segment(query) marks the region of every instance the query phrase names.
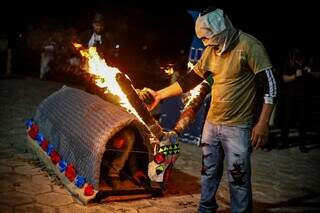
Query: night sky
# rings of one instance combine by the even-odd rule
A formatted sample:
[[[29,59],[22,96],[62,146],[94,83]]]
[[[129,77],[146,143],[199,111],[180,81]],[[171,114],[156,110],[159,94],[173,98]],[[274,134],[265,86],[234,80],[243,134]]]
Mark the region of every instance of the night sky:
[[[235,27],[240,29],[256,37],[264,43],[275,65],[280,65],[289,48],[295,46],[301,46],[307,50],[310,54],[318,54],[320,31],[317,27],[320,11],[313,1],[301,1],[293,3],[289,3],[277,1],[257,1],[253,2],[241,1],[178,1],[183,3],[173,3],[173,1],[150,1],[147,3],[134,4],[127,1],[102,1],[92,0],[90,1],[55,1],[50,1],[29,3],[29,1],[21,2],[12,1],[4,7],[2,7],[1,22],[2,30],[9,31],[14,33],[25,28],[29,25],[37,22],[45,17],[49,17],[57,20],[65,25],[72,25],[80,29],[90,25],[92,14],[96,11],[100,11],[106,14],[107,24],[112,25],[120,17],[125,16],[137,20],[137,24],[143,26],[147,26],[146,29],[140,28],[139,35],[134,35],[136,39],[144,39],[143,34],[148,31],[153,31],[158,33],[159,37],[159,43],[164,42],[167,44],[171,42],[174,47],[175,39],[165,39],[163,34],[168,35],[168,31],[175,38],[179,37],[188,43],[193,33],[193,24],[187,17],[185,10],[200,10],[208,6],[214,6],[222,8],[229,16]],[[138,8],[143,12],[138,14],[133,12],[130,8]]]

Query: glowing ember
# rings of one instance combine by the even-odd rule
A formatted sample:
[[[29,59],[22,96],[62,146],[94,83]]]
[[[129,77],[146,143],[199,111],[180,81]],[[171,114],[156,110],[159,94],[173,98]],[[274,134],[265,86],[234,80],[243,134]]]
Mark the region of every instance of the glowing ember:
[[[95,47],[91,47],[88,49],[84,49],[81,44],[74,44],[75,48],[79,49],[82,56],[88,60],[88,67],[87,71],[95,77],[95,82],[97,86],[104,89],[106,93],[111,93],[118,96],[120,101],[119,104],[123,107],[130,113],[134,114],[143,124],[145,124],[143,120],[136,111],[131,105],[125,93],[121,89],[121,88],[116,80],[116,74],[121,72],[117,68],[108,66],[104,59],[100,57]],[[129,79],[128,76],[125,77]]]

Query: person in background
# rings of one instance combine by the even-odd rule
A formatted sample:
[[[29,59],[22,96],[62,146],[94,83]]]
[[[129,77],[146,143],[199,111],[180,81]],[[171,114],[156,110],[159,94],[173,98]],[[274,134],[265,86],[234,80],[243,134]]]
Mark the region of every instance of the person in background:
[[[49,37],[49,39],[45,41],[42,47],[41,52],[40,77],[41,80],[45,80],[48,74],[52,68],[50,67],[50,63],[54,58],[54,53],[56,45],[56,43],[53,38],[54,37]]]
[[[115,60],[117,48],[116,44],[109,28],[108,31],[105,27],[105,23],[104,16],[100,13],[96,13],[93,18],[92,23],[92,29],[85,31],[80,37],[80,41],[85,48],[88,48],[94,46],[98,48],[98,51],[101,56],[106,59],[107,64],[112,66],[116,64]]]
[[[305,145],[307,138],[307,110],[309,98],[307,90],[307,86],[311,76],[311,67],[309,66],[307,58],[305,54],[301,49],[297,48],[292,48],[289,52],[286,60],[284,64],[282,79],[284,84],[283,91],[284,96],[283,99],[283,120],[281,132],[281,140],[279,146],[281,148],[287,147],[289,144],[288,140],[289,130],[294,117],[297,119],[299,132],[299,148],[301,152],[306,152],[308,151]]]

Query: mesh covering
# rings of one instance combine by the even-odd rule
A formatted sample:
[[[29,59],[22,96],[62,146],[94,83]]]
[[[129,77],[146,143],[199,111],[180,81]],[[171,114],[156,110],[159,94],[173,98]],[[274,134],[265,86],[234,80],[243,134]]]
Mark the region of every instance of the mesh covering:
[[[88,182],[92,183],[97,190],[99,183],[101,162],[105,149],[107,143],[116,133],[129,124],[136,126],[144,139],[144,143],[150,151],[148,131],[139,123],[136,117],[128,113],[120,107],[110,103],[96,96],[87,93],[81,90],[63,86],[61,89],[55,92],[48,97],[40,104],[34,117],[35,121],[39,126],[41,131],[50,143],[54,144],[55,148],[62,158],[68,162],[74,164],[77,174],[84,176]]]

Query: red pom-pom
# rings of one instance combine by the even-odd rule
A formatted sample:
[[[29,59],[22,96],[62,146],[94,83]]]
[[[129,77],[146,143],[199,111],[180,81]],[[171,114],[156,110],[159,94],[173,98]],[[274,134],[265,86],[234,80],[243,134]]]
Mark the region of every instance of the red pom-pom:
[[[117,149],[121,149],[124,148],[125,144],[126,146],[126,140],[123,138],[117,137],[119,138],[115,138],[113,142],[113,147]]]
[[[44,139],[40,146],[41,146],[41,147],[44,151],[48,151],[47,150],[49,143],[46,139]]]
[[[59,163],[61,159],[58,153],[54,150],[51,154],[51,161],[54,163],[52,164],[56,164]]]
[[[74,180],[76,176],[76,174],[73,164],[69,164],[66,169],[65,174],[65,175],[71,182],[74,181]]]
[[[85,188],[84,191],[84,195],[87,196],[92,196],[94,193],[94,188],[92,184],[88,184]]]
[[[154,157],[154,161],[158,164],[160,164],[164,162],[165,160],[165,155],[162,153],[157,153]]]
[[[39,128],[36,124],[32,124],[32,125],[29,131],[28,130],[28,135],[33,139],[35,139],[37,134],[39,133]]]

